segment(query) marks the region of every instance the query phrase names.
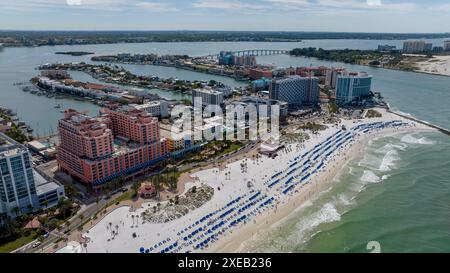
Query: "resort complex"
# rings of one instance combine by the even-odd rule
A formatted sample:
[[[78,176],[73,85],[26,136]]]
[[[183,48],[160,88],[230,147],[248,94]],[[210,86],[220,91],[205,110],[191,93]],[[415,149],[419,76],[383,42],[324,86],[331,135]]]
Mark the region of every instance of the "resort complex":
[[[204,203],[201,207],[163,223],[145,221],[137,224],[135,219],[145,219],[159,213],[159,209],[147,209],[147,204],[131,212],[128,207],[118,209],[111,213],[82,236],[89,252],[130,252],[153,253],[179,253],[203,251],[240,251],[246,245],[242,245],[242,238],[257,233],[259,228],[266,220],[275,221],[306,195],[316,192],[318,188],[326,187],[327,179],[340,169],[345,159],[372,137],[387,132],[405,132],[420,129],[413,123],[382,111],[383,118],[366,121],[361,120],[356,123],[350,120],[344,121],[337,126],[332,126],[321,133],[312,140],[304,143],[288,143],[277,153],[276,159],[264,156],[253,159],[247,159],[192,173],[193,183],[186,189],[185,194],[204,187],[209,187],[215,189],[212,199]],[[152,195],[154,189],[143,186],[140,191],[143,196]],[[112,224],[118,226],[117,230],[107,228]],[[132,239],[133,234],[146,240]],[[183,206],[175,204],[174,208],[182,208]],[[150,201],[148,207],[152,207],[154,203]]]
[[[372,86],[373,76],[366,72],[355,72],[343,67],[312,66],[284,67],[258,64],[256,54],[285,55],[288,51],[246,50],[234,52],[223,51],[216,55],[193,57],[186,55],[120,54],[91,57],[93,62],[162,66],[244,80],[247,86],[236,88],[214,81],[182,81],[135,74],[123,68],[109,64],[72,63],[39,65],[40,75],[31,80],[32,86],[22,87],[23,91],[49,98],[65,96],[100,106],[92,114],[57,104],[53,106],[64,116],[58,120],[56,134],[34,140],[25,134],[26,147],[5,136],[2,145],[3,154],[1,195],[3,219],[10,219],[26,213],[37,216],[26,224],[32,227],[47,219],[41,210],[54,207],[55,212],[71,206],[66,222],[58,228],[74,235],[65,236],[64,244],[59,244],[56,234],[41,247],[48,252],[98,252],[175,253],[221,251],[243,251],[249,246],[248,237],[262,236],[269,224],[279,221],[307,199],[328,188],[331,180],[354,154],[375,136],[441,129],[392,112],[388,104]],[[186,94],[182,99],[168,99],[152,93],[148,88],[162,87],[162,83],[168,91]],[[9,111],[3,111],[2,129],[11,136],[14,124]],[[107,81],[110,85],[72,79],[73,71],[89,75],[99,81]],[[64,186],[68,189],[71,197],[65,200]],[[25,246],[21,250],[33,252],[33,248]]]
[[[75,253],[134,253],[146,261],[102,261],[100,256],[86,263],[100,266],[107,272],[107,266],[141,268],[160,266],[166,271],[185,272],[243,271],[278,272],[282,264],[300,270],[310,259],[296,259],[297,253],[393,253],[450,252],[449,220],[450,216],[450,108],[450,58],[449,5],[443,0],[418,1],[412,0],[192,0],[103,0],[89,1],[24,0],[2,2],[0,24],[0,253],[73,253],[57,259],[87,259]],[[33,261],[34,255],[26,258],[29,265],[44,264],[45,254]],[[313,269],[325,263],[320,260]],[[291,253],[278,256],[271,253]]]
[[[168,153],[167,142],[160,139],[159,126],[159,121],[146,112],[129,107],[125,107],[114,110],[103,109],[101,116],[94,118],[84,115],[74,110],[66,110],[64,117],[59,124],[59,131],[61,142],[58,153],[58,164],[61,169],[71,175],[75,176],[83,182],[91,184],[95,187],[99,187],[103,184],[117,177],[122,176],[132,175],[163,159]]]

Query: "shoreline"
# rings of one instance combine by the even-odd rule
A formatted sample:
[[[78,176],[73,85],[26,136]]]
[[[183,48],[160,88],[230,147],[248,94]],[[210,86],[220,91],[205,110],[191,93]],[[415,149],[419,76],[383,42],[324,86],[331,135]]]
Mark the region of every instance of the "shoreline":
[[[406,126],[382,128],[366,132],[355,133],[353,140],[333,153],[331,157],[327,156],[325,168],[317,167],[317,171],[313,172],[310,179],[297,185],[294,191],[287,194],[280,192],[284,186],[272,188],[266,184],[274,179],[267,180],[271,175],[281,170],[285,176],[285,168],[293,162],[294,157],[298,157],[305,151],[312,151],[317,143],[325,143],[327,137],[340,132],[340,126],[331,126],[303,144],[295,142],[288,145],[286,149],[280,152],[275,165],[273,159],[265,157],[258,161],[248,158],[226,165],[225,170],[221,170],[214,166],[191,174],[195,182],[187,184],[187,189],[197,185],[206,184],[218,190],[211,200],[199,208],[178,219],[162,224],[141,224],[137,225],[131,216],[140,214],[147,206],[146,204],[133,213],[126,208],[117,209],[113,211],[97,224],[82,235],[89,240],[87,248],[91,252],[136,252],[141,247],[150,247],[149,252],[159,252],[167,241],[180,242],[180,248],[176,252],[192,251],[197,252],[238,252],[243,250],[247,244],[270,231],[272,226],[286,219],[299,207],[336,183],[336,179],[349,162],[358,156],[362,148],[367,145],[368,141],[378,136],[387,136],[391,134],[414,132],[437,132],[437,130],[429,128],[424,125],[397,116],[382,109],[378,109],[384,113],[382,118],[358,120],[342,120],[342,124],[349,128],[349,133],[355,128],[367,124],[387,122],[397,120],[410,125]],[[269,206],[263,208],[252,216],[248,217],[245,223],[230,228],[222,233],[208,247],[195,248],[178,232],[180,228],[186,227],[185,232],[194,229],[194,221],[211,212],[220,214],[223,206],[238,196],[252,196],[256,191],[267,197],[275,196],[275,202]],[[104,232],[108,227],[108,223],[117,225],[118,233],[112,235]],[[248,180],[254,184],[251,189],[246,187]],[[130,240],[132,234],[136,234],[138,239]],[[242,164],[249,166],[245,172],[242,168]],[[225,178],[228,172],[229,179]]]
[[[317,197],[320,193],[331,189],[335,183],[339,183],[339,180],[348,164],[359,156],[371,139],[375,138],[386,137],[392,135],[414,132],[437,132],[437,130],[430,128],[408,128],[396,131],[394,130],[376,132],[370,135],[365,135],[352,145],[350,149],[339,157],[336,164],[332,165],[327,171],[304,186],[300,190],[301,192],[294,196],[289,198],[287,202],[281,206],[277,207],[277,209],[258,216],[253,223],[248,224],[236,232],[221,240],[205,252],[224,253],[238,253],[245,249],[251,242],[256,241],[260,238],[266,235],[270,235],[272,229],[290,218],[295,211],[309,201]],[[240,239],[248,238],[244,240]]]
[[[299,56],[294,55],[290,55],[288,56],[296,57],[300,57],[308,59],[315,59],[319,61],[324,61],[334,63],[338,63],[344,65],[355,65],[367,67],[377,69],[382,69],[394,71],[398,71],[414,73],[428,75],[446,77],[450,77],[450,71],[448,75],[437,72],[433,72],[417,69],[410,70],[392,67],[383,67],[360,63],[348,63],[332,60],[324,59],[320,59],[316,57],[311,57],[303,56],[299,55]],[[413,64],[416,65],[420,66],[423,62],[417,62]]]

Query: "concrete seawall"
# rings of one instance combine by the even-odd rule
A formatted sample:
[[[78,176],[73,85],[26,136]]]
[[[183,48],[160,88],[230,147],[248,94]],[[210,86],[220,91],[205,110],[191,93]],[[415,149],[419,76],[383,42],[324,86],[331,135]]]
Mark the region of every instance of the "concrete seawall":
[[[389,109],[387,109],[388,112],[396,115],[403,118],[411,120],[437,130],[440,131],[440,132],[450,136],[450,130],[436,125],[430,123],[425,121],[420,120],[411,116],[409,116],[395,112]]]

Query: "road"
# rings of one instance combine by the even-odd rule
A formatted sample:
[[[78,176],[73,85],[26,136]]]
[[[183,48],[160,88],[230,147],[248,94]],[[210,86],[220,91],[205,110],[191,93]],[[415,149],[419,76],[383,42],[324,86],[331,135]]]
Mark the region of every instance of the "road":
[[[94,216],[97,213],[104,209],[107,204],[112,200],[114,200],[122,195],[122,192],[118,192],[107,199],[103,198],[99,199],[97,204],[95,197],[91,197],[87,200],[81,200],[85,203],[88,203],[81,208],[76,215],[67,221],[70,224],[61,230],[54,230],[50,232],[48,238],[44,239],[38,247],[34,248],[31,246],[39,240],[36,240],[14,251],[14,252],[29,253],[40,253],[52,251],[57,242],[69,237],[67,234],[77,230],[81,226]],[[193,163],[182,166],[181,171],[195,167],[205,166],[215,162],[222,162],[247,153],[256,148],[260,142],[258,140],[250,143],[235,152],[222,157],[213,159],[200,163]],[[130,190],[132,184],[131,182],[123,187]]]
[[[63,239],[68,237],[68,233],[75,231],[87,221],[92,218],[93,218],[96,213],[101,211],[111,200],[114,200],[119,197],[124,193],[122,192],[118,192],[107,199],[107,200],[103,198],[96,202],[95,201],[88,205],[83,206],[77,214],[68,220],[69,225],[65,227],[60,231],[56,230],[51,231],[48,238],[44,239],[39,247],[33,248],[32,246],[37,240],[30,243],[15,251],[15,252],[32,253],[37,253],[48,252],[48,250],[51,250],[59,239]],[[124,187],[129,190],[131,188],[131,184]]]

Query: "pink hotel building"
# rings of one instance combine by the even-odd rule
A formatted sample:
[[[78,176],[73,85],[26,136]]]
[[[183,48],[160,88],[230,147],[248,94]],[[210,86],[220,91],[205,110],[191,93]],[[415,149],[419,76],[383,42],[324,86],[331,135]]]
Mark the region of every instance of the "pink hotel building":
[[[57,163],[61,170],[85,183],[90,184],[95,188],[99,188],[107,182],[117,177],[131,175],[139,172],[165,158],[168,153],[167,140],[160,140],[159,121],[145,112],[124,106],[114,110],[105,108],[101,110],[101,116],[93,118],[71,109],[65,111],[64,118],[59,121],[59,132],[61,141],[58,151]]]

